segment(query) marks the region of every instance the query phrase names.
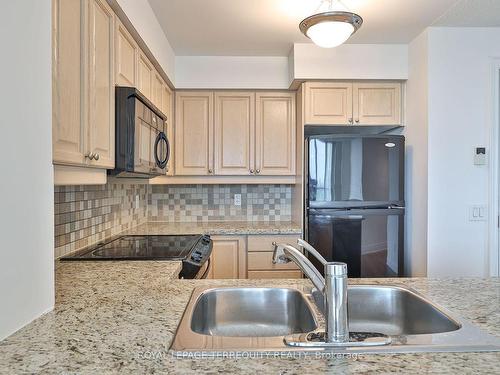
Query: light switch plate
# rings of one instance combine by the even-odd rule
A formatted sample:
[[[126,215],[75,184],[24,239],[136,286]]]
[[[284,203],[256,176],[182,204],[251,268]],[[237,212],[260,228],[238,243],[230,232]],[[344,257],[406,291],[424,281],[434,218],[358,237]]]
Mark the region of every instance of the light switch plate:
[[[472,221],[486,221],[488,215],[487,210],[487,206],[483,205],[475,205],[469,207],[469,220]]]
[[[136,209],[140,207],[139,206],[140,199],[139,195],[136,195],[135,200],[135,207]]]
[[[234,205],[237,206],[241,206],[241,194],[235,194],[234,197]]]

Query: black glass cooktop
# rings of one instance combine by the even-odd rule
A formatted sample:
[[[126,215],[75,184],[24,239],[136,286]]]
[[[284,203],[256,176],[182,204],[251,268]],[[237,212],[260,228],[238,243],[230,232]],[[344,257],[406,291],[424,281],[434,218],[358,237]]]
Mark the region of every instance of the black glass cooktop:
[[[71,256],[60,259],[63,260],[156,260],[160,259],[167,260],[181,260],[186,258],[195,244],[197,243],[201,236],[199,235],[163,235],[159,236],[122,236],[94,247],[77,253]]]

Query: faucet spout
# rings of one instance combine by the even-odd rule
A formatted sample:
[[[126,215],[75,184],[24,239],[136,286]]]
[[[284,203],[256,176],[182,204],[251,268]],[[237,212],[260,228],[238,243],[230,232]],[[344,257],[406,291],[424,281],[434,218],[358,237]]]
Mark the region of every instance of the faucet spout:
[[[298,245],[308,251],[313,255],[323,264],[325,277],[322,275],[303,253],[296,248],[288,244],[278,244],[274,243],[273,263],[285,263],[293,261],[311,281],[316,289],[322,293],[324,298],[326,325],[326,341],[330,343],[343,343],[349,341],[349,337],[347,307],[347,264],[339,262],[328,262],[309,244],[303,240],[299,240]]]
[[[278,264],[289,263],[287,262],[293,261],[311,281],[316,289],[322,293],[324,292],[325,284],[325,280],[321,274],[311,262],[304,255],[304,254],[291,245],[285,244],[274,244],[273,263]]]

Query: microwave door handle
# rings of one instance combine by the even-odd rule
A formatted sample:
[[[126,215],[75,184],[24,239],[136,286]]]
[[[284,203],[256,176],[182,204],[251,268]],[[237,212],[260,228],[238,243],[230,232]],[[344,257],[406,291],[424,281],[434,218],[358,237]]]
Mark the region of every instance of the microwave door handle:
[[[170,147],[169,142],[164,132],[162,130],[158,135],[155,141],[154,150],[154,155],[156,164],[159,168],[164,169],[166,166],[170,156]],[[166,145],[166,153],[165,158],[164,160],[160,160],[158,153],[158,146],[160,142],[160,141],[164,141]]]

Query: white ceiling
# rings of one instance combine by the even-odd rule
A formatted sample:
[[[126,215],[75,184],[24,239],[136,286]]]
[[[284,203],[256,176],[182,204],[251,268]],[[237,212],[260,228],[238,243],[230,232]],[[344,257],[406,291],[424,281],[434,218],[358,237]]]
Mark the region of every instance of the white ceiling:
[[[298,25],[301,20],[314,12],[321,0],[148,0],[177,56],[189,55],[210,56],[217,55],[240,56],[287,56],[294,42],[310,42],[299,32]],[[408,43],[424,29],[432,24],[457,2],[457,0],[344,0],[345,4],[353,11],[361,15],[365,21],[362,28],[350,39],[348,43],[366,43],[370,44],[385,43],[393,44],[400,43]],[[461,13],[457,15],[449,14],[451,24]],[[500,0],[481,0],[499,4]]]
[[[436,26],[470,27],[500,27],[500,0],[460,0],[433,24]]]

